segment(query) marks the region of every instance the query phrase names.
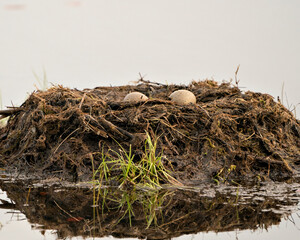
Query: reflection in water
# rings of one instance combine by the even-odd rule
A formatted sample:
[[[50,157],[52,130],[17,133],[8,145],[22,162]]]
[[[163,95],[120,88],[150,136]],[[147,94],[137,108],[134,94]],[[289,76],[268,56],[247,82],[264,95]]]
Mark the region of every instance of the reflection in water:
[[[58,237],[63,238],[75,236],[89,237],[87,236],[100,237],[111,235],[117,237],[132,237],[156,239],[165,239],[185,234],[212,231],[217,232],[248,229],[267,229],[273,225],[278,225],[283,217],[287,217],[297,208],[300,198],[296,191],[299,185],[273,185],[257,188],[207,187],[186,190],[182,189],[164,189],[160,190],[142,189],[129,192],[114,188],[104,188],[99,191],[87,185],[79,187],[71,186],[32,184],[21,182],[7,182],[1,181],[0,187],[5,191],[13,203],[1,199],[1,208],[17,209],[24,213],[31,224],[38,224],[41,231],[48,229],[55,229]]]

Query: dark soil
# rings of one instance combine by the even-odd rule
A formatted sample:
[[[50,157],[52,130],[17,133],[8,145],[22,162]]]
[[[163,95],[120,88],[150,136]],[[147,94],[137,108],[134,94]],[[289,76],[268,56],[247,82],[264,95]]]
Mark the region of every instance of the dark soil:
[[[44,178],[56,176],[77,181],[91,179],[92,173],[92,158],[95,165],[100,165],[102,151],[106,152],[110,149],[119,150],[118,143],[127,150],[131,144],[136,156],[134,161],[138,161],[143,153],[146,131],[153,137],[158,136],[158,151],[163,153],[165,167],[172,171],[172,176],[184,184],[191,185],[206,181],[233,181],[240,182],[253,180],[262,181],[268,179],[279,181],[290,179],[300,171],[300,122],[280,103],[275,102],[271,95],[251,92],[244,92],[228,83],[218,84],[213,81],[192,82],[189,86],[177,85],[164,85],[142,81],[137,86],[101,87],[81,91],[57,86],[43,92],[39,91],[32,93],[21,107],[2,111],[3,116],[10,116],[7,126],[0,130],[0,166],[6,170]],[[187,89],[193,92],[198,100],[196,105],[179,106],[171,102],[168,97],[174,90]],[[122,101],[125,95],[132,91],[140,91],[150,98],[145,103],[127,103]]]

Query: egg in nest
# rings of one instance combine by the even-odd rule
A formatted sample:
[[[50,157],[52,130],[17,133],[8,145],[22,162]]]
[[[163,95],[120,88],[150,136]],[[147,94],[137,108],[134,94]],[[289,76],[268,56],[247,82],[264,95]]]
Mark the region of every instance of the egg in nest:
[[[186,105],[191,103],[194,104],[196,103],[196,98],[194,94],[190,91],[186,90],[178,90],[174,92],[169,96],[171,99],[171,101],[179,105]]]
[[[142,93],[138,92],[132,92],[128,94],[127,94],[123,100],[123,101],[132,102],[143,102],[147,100],[148,98],[147,96]]]

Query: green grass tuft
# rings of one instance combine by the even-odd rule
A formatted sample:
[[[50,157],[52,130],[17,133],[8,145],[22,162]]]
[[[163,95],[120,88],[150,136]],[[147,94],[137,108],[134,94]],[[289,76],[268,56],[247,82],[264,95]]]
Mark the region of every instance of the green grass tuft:
[[[157,153],[157,146],[158,138],[151,139],[150,135],[147,132],[147,138],[144,145],[144,152],[142,157],[139,161],[135,161],[135,156],[130,145],[128,153],[118,142],[120,148],[120,152],[114,152],[117,157],[109,156],[110,162],[114,164],[113,168],[116,169],[116,168],[121,170],[121,174],[118,180],[120,187],[127,186],[145,186],[155,188],[160,188],[161,183],[175,182],[175,179],[171,177],[169,172],[163,164],[162,159],[163,152]]]

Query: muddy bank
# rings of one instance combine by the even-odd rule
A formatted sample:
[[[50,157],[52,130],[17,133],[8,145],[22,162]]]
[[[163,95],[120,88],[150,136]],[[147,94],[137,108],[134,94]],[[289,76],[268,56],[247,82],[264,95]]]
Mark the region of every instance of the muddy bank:
[[[274,185],[270,184],[256,188],[249,189],[245,188],[230,188],[226,187],[216,188],[208,186],[193,190],[165,189],[158,191],[143,190],[135,191],[121,191],[117,188],[102,189],[100,200],[96,206],[93,201],[95,195],[92,188],[72,187],[65,187],[61,185],[28,184],[28,182],[9,182],[0,180],[0,188],[6,191],[8,196],[14,203],[10,203],[0,200],[0,208],[7,208],[19,210],[26,215],[29,222],[34,225],[39,224],[41,232],[47,229],[55,230],[59,238],[63,239],[75,236],[92,237],[102,237],[106,236],[143,238],[152,239],[169,239],[187,234],[211,231],[218,232],[249,229],[253,230],[266,229],[274,225],[278,225],[283,217],[288,217],[297,207],[300,197],[296,192],[300,185]]]
[[[143,156],[147,131],[153,140],[158,137],[156,153],[161,155],[161,161],[175,179],[183,184],[191,185],[206,181],[241,181],[287,180],[300,170],[300,122],[282,104],[278,103],[269,95],[249,91],[245,93],[228,83],[218,84],[212,80],[202,82],[192,82],[189,86],[175,85],[166,85],[142,82],[135,86],[109,87],[99,87],[82,91],[57,86],[44,92],[38,91],[31,94],[21,107],[3,111],[2,116],[10,116],[7,127],[0,129],[0,164],[2,168],[31,176],[47,177],[54,176],[75,181],[91,179],[93,166],[97,168],[103,160],[103,154],[112,155],[118,153],[121,145],[128,152],[130,145],[135,155],[133,161],[138,162]],[[198,103],[182,106],[172,103],[167,96],[179,89],[187,89],[194,93]],[[147,101],[140,103],[121,102],[125,95],[133,91],[138,91],[149,97]],[[110,171],[110,178],[120,175],[120,168]],[[162,178],[162,183],[168,181]]]

